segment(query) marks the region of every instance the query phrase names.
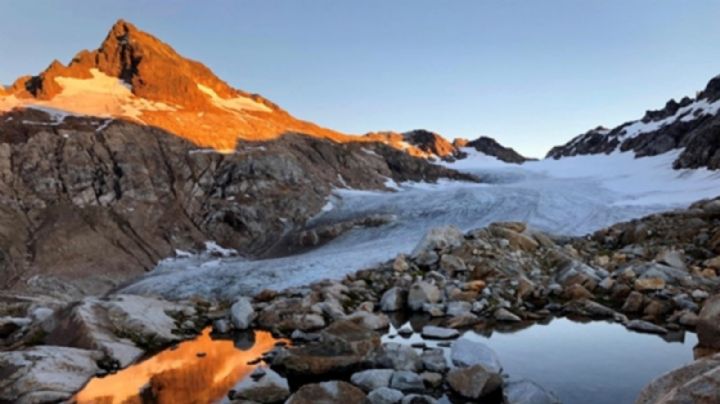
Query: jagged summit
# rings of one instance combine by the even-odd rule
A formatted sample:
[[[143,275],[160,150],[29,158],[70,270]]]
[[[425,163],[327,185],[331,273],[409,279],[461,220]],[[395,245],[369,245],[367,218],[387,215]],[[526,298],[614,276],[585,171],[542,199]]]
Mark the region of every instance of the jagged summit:
[[[98,49],[80,51],[67,65],[55,60],[39,75],[21,77],[0,96],[0,112],[20,107],[33,107],[50,108],[73,114],[125,119],[161,128],[190,140],[201,146],[232,150],[239,139],[254,140],[272,139],[288,133],[299,133],[346,142],[349,136],[295,118],[265,98],[236,89],[227,84],[201,63],[184,57],[163,41],[139,29],[127,21],[119,20],[114,24]]]
[[[673,99],[667,102],[663,108],[656,110],[648,110],[640,120],[627,122],[612,129],[599,127],[577,136],[564,145],[554,147],[547,153],[547,158],[558,159],[571,156],[597,154],[609,154],[615,152],[632,152],[638,157],[659,155],[677,149],[682,149],[674,163],[675,169],[706,167],[712,169],[720,169],[720,76],[716,76],[709,81],[704,90],[698,92],[695,98],[685,97],[678,101]]]

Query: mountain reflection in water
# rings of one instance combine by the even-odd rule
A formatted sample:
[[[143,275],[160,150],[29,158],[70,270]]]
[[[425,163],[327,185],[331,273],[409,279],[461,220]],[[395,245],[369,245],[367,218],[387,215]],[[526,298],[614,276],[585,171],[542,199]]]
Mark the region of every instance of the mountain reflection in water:
[[[246,364],[273,348],[278,341],[269,332],[259,331],[248,333],[248,337],[243,340],[213,340],[210,336],[210,326],[196,339],[183,342],[174,348],[167,349],[143,361],[111,375],[93,378],[75,397],[76,403],[142,403],[144,398],[157,403],[209,403],[221,399],[235,383],[250,373],[256,365]]]

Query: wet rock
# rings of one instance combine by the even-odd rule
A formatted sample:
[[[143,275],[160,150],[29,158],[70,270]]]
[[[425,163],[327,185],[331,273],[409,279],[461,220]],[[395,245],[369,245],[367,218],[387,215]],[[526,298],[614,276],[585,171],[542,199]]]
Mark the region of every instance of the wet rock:
[[[424,338],[433,339],[451,339],[456,338],[460,335],[458,331],[454,329],[428,325],[423,327],[421,334]]]
[[[433,304],[439,302],[442,297],[441,291],[434,285],[424,281],[418,281],[411,286],[408,295],[407,303],[409,309],[415,311],[422,311],[424,304]]]
[[[720,354],[697,360],[685,366],[665,374],[655,379],[642,390],[634,403],[639,404],[682,403],[715,403],[720,402]]]
[[[504,404],[560,404],[559,398],[554,394],[531,380],[522,379],[508,382],[503,386],[503,392]]]
[[[288,382],[277,373],[269,369],[265,368],[261,377],[247,377],[239,383],[233,388],[234,392],[230,398],[236,400],[247,400],[259,403],[275,403],[286,399],[290,394]]]
[[[365,401],[366,395],[358,388],[346,382],[340,381],[331,381],[322,383],[308,384],[301,387],[287,400],[285,404],[313,404],[362,403]]]
[[[468,367],[476,365],[481,365],[486,369],[491,372],[499,374],[502,370],[502,366],[496,353],[486,345],[480,342],[474,341],[467,338],[460,338],[452,343],[450,357],[453,364],[459,367]]]
[[[382,348],[377,354],[374,361],[377,366],[385,368],[390,368],[399,370],[422,371],[422,360],[416,351],[412,348],[408,346],[392,342],[383,344]]]
[[[387,387],[380,387],[370,392],[367,396],[367,404],[394,404],[398,403],[403,399],[404,395],[401,391]]]
[[[699,314],[696,329],[700,345],[709,348],[720,349],[720,294],[717,294],[706,300]]]
[[[434,372],[438,372],[442,373],[446,371],[448,367],[447,361],[443,349],[439,348],[432,348],[422,351],[421,357],[423,368],[429,371]]]
[[[494,317],[497,321],[504,322],[521,322],[522,320],[521,318],[508,310],[504,308],[498,308],[494,313]]]
[[[11,403],[28,403],[55,402],[67,400],[87,382],[90,378],[95,376],[99,371],[97,363],[103,356],[100,352],[80,349],[54,346],[36,346],[26,350],[20,351],[0,352],[0,401]]]
[[[370,369],[359,372],[353,374],[350,379],[352,383],[367,392],[383,387],[388,387],[394,371],[393,369]]]
[[[626,328],[631,330],[646,333],[661,334],[665,334],[669,331],[662,327],[656,325],[647,321],[635,319],[630,321],[625,324]]]
[[[454,368],[450,370],[447,376],[447,381],[453,391],[467,398],[476,400],[500,388],[502,384],[502,379],[499,373],[490,371],[480,364],[468,367],[460,368]]]
[[[423,392],[425,388],[422,378],[416,372],[405,370],[397,370],[392,375],[390,383],[390,387],[394,389],[399,390],[405,393],[410,392]]]
[[[385,312],[392,312],[401,310],[405,308],[407,303],[407,291],[401,289],[397,287],[392,287],[385,292],[382,296],[380,303],[380,309]]]

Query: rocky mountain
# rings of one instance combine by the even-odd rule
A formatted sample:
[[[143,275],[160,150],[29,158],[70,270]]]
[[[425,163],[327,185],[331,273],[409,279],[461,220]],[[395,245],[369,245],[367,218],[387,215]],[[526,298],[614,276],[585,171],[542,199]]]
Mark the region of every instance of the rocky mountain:
[[[402,133],[389,131],[367,133],[363,136],[366,140],[382,142],[416,157],[429,158],[437,158],[448,161],[453,161],[457,159],[464,158],[466,154],[440,134],[430,131],[422,129],[417,129]]]
[[[471,147],[480,152],[489,156],[493,156],[502,161],[509,163],[521,164],[527,161],[532,160],[523,156],[511,148],[503,146],[494,139],[489,137],[482,136],[466,143],[465,147]]]
[[[646,112],[642,119],[625,123],[613,129],[598,127],[576,137],[566,144],[552,148],[546,157],[557,159],[570,156],[631,151],[638,157],[659,155],[675,149],[683,149],[673,166],[677,169],[706,167],[712,169],[720,169],[720,75],[710,80],[705,89],[697,94],[695,98],[686,97],[679,101],[671,100],[661,109]]]
[[[78,295],[102,291],[154,267],[157,262],[178,250],[199,250],[209,239],[247,255],[261,255],[286,235],[301,230],[305,221],[320,211],[333,188],[384,189],[387,180],[433,181],[440,177],[475,180],[470,176],[437,166],[375,140],[341,134],[295,118],[262,97],[231,88],[200,63],[183,58],[169,46],[123,21],[117,22],[98,50],[81,52],[66,66],[54,61],[41,75],[18,79],[0,98],[0,282],[4,288],[16,287],[48,289],[75,288]],[[73,280],[72,286],[64,285],[64,280]]]

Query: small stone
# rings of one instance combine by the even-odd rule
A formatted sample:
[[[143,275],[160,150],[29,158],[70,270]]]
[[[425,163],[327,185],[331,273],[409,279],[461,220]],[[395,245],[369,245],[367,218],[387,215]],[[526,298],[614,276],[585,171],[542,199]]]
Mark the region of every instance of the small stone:
[[[458,331],[454,329],[434,326],[429,325],[423,327],[421,334],[424,338],[433,339],[451,339],[456,338],[460,335]]]
[[[646,333],[661,334],[665,334],[669,331],[662,327],[656,325],[647,321],[635,319],[630,321],[625,324],[626,328],[636,331]]]
[[[622,307],[621,311],[628,313],[638,313],[643,309],[644,305],[644,297],[640,292],[634,291],[629,294]]]
[[[213,322],[213,331],[216,333],[221,334],[225,334],[229,332],[230,330],[230,326],[228,322],[224,319],[218,319]]]
[[[399,272],[405,272],[409,270],[410,266],[406,259],[405,255],[401,254],[397,256],[393,262],[393,266],[392,267],[394,271]]]

